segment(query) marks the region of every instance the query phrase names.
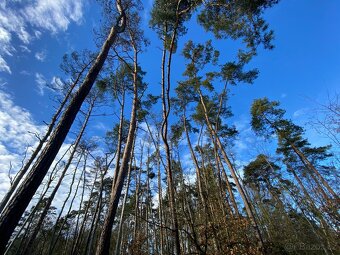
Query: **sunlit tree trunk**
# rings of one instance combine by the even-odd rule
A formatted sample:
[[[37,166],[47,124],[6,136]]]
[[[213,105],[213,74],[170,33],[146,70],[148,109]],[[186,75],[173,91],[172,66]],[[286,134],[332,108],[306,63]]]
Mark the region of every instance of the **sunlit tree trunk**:
[[[111,191],[109,206],[105,219],[100,238],[96,251],[96,255],[106,255],[109,253],[111,234],[111,232],[119,201],[125,178],[127,174],[131,153],[133,147],[135,131],[137,126],[137,120],[138,94],[137,74],[138,70],[137,65],[137,51],[138,50],[134,49],[133,83],[133,99],[131,113],[129,129],[128,135],[122,158],[122,162],[116,179]]]
[[[125,16],[120,5],[119,7],[120,15],[116,24],[111,28],[110,33],[103,45],[100,52],[92,66],[88,72],[84,81],[78,90],[75,94],[60,120],[56,128],[51,135],[49,140],[41,154],[24,180],[16,193],[8,203],[8,205],[1,215],[0,220],[0,254],[4,252],[6,245],[21,217],[42,181],[58,152],[68,133],[70,128],[73,123],[80,108],[91,89],[107,57],[109,51],[118,34],[124,31],[125,27]]]
[[[25,164],[19,171],[14,180],[11,186],[9,191],[6,194],[2,200],[0,206],[0,213],[1,215],[2,211],[12,195],[16,189],[19,183],[22,179],[38,155],[42,148],[44,144],[47,140],[53,130],[58,118],[60,115],[64,107],[68,101],[72,92],[75,87],[79,82],[79,80],[85,70],[88,66],[90,64],[86,65],[85,65],[78,75],[78,76],[71,86],[68,90],[64,98],[60,104],[59,107],[53,116],[44,136],[40,139],[39,138],[39,143],[33,152],[29,159]]]
[[[236,173],[233,165],[226,153],[218,135],[216,133],[209,120],[209,119],[203,96],[200,90],[199,91],[200,101],[202,105],[204,110],[205,119],[209,130],[216,140],[217,146],[218,146],[227,165],[230,171],[237,188],[239,193],[240,194],[244,204],[248,216],[254,229],[256,237],[257,237],[258,241],[258,247],[261,253],[265,254],[264,245],[261,233],[257,223],[255,217],[245,193],[239,181],[238,177]]]
[[[305,166],[309,169],[317,176],[324,186],[333,197],[334,199],[339,200],[339,198],[337,194],[335,192],[329,185],[328,183],[322,176],[319,172],[311,163],[307,158],[294,144],[290,144],[290,145],[294,151],[298,156]],[[327,195],[324,192],[322,188],[323,187],[320,187],[320,191],[321,191],[323,196],[328,199],[325,201],[329,201],[329,199]],[[314,178],[313,174],[311,174],[312,177],[316,182],[319,187],[320,185],[316,179]]]
[[[121,250],[121,246],[123,229],[124,218],[125,208],[127,201],[128,194],[130,185],[131,174],[132,158],[133,160],[134,149],[132,149],[130,162],[129,166],[128,171],[127,181],[125,191],[121,214],[119,224],[117,238],[115,250],[115,255],[120,255]]]
[[[93,99],[90,105],[84,121],[81,129],[74,143],[73,148],[70,155],[68,160],[61,174],[57,183],[52,192],[48,198],[46,202],[46,204],[40,216],[37,224],[27,243],[26,247],[23,250],[23,254],[33,253],[32,252],[33,244],[36,237],[39,231],[40,227],[41,227],[50,207],[55,196],[73,160],[79,144],[83,135],[89,119],[94,105],[95,99]]]
[[[51,242],[49,250],[49,254],[53,254],[53,252],[58,241],[64,226],[66,224],[67,218],[66,216],[70,214],[74,201],[78,192],[79,187],[81,182],[80,178],[84,175],[85,175],[85,168],[84,166],[80,174],[80,177],[76,186],[75,193],[74,193],[70,203],[69,206],[69,207],[64,219],[59,227],[59,230],[57,234],[55,235],[54,233],[52,236]],[[62,211],[58,217],[60,219]],[[76,171],[74,172],[74,176],[75,178]],[[82,153],[82,156],[84,156],[84,153]],[[58,223],[58,219],[57,219],[56,223]],[[71,193],[70,191],[69,195]],[[78,169],[78,164],[77,167]],[[55,229],[56,231],[56,228]]]
[[[85,227],[88,216],[88,213],[90,208],[92,196],[95,187],[95,183],[97,179],[98,171],[98,169],[95,174],[95,175],[92,186],[91,185],[90,195],[88,201],[88,202],[86,205],[83,218],[78,232],[76,236],[75,241],[73,245],[71,254],[73,255],[76,254],[81,254],[82,252],[81,253],[82,248],[81,245],[83,233],[85,231]]]
[[[144,143],[141,144],[140,153],[140,166],[139,164],[138,175],[136,172],[135,179],[135,183],[136,187],[135,192],[135,200],[134,217],[133,236],[132,244],[134,242],[134,246],[139,245],[139,234],[140,236],[139,230],[140,226],[139,219],[141,216],[140,209],[141,207],[140,202],[140,198],[141,190],[140,192],[141,186],[141,178],[143,163],[143,153]],[[135,247],[135,249],[140,250],[141,247]],[[138,169],[134,170],[137,171],[137,170]]]
[[[79,157],[78,161],[76,164],[70,185],[68,194],[63,203],[56,221],[51,238],[49,246],[49,254],[51,254],[53,250],[54,244],[54,239],[58,238],[59,234],[59,232],[57,237],[56,238],[56,233],[58,228],[58,224],[61,218],[65,207],[67,202],[71,196],[74,183],[76,178],[77,170],[83,155],[81,154]],[[76,187],[76,191],[74,192],[77,192],[79,185],[80,182],[79,181]],[[60,227],[59,231],[61,231],[64,224],[63,223]]]

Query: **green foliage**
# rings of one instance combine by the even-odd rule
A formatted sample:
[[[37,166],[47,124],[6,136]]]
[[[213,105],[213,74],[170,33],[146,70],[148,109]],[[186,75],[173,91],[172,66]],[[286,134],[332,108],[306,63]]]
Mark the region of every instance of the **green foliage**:
[[[193,0],[181,0],[183,1],[175,0],[155,0],[153,6],[151,13],[151,17],[150,24],[152,28],[158,30],[159,34],[162,35],[169,36],[172,32],[176,30],[178,34],[182,34],[186,32],[186,30],[183,23],[191,17],[191,9],[195,6],[197,1]]]
[[[252,115],[251,123],[252,129],[258,134],[267,137],[271,136],[275,131],[275,123],[283,117],[285,111],[281,109],[276,109],[279,105],[279,101],[269,101],[268,98],[263,98],[255,100],[254,101],[251,107],[251,117]]]
[[[179,145],[178,144],[181,138],[184,131],[184,126],[180,123],[176,124],[171,126],[171,139],[170,137],[171,142],[175,144],[175,145]]]
[[[106,134],[105,140],[107,145],[109,149],[109,151],[115,151],[117,148],[119,137],[119,123],[117,123],[114,127],[112,131],[108,131]],[[128,120],[124,119],[123,121],[121,138],[122,140],[122,144],[125,144],[126,140],[127,140],[130,122]]]
[[[269,160],[266,155],[262,154],[261,154],[257,156],[255,160],[251,161],[248,165],[244,167],[244,179],[245,183],[258,185],[261,183],[265,183],[265,184],[272,180],[273,176],[277,176],[276,170],[277,172],[280,168],[279,166]]]
[[[229,63],[224,64],[221,69],[221,73],[222,79],[228,82],[233,85],[235,85],[242,82],[251,84],[257,78],[258,74],[258,70],[254,69],[249,71],[243,71],[244,65],[244,63],[240,62],[239,63],[233,62],[227,62]]]
[[[208,31],[212,31],[217,38],[223,38],[242,39],[246,44],[250,51],[255,52],[257,47],[262,44],[266,48],[271,49],[274,47],[271,43],[273,36],[273,31],[268,29],[268,25],[262,17],[264,9],[268,8],[277,3],[279,0],[263,0],[259,1],[249,0],[213,0],[207,2],[198,17],[200,24]]]

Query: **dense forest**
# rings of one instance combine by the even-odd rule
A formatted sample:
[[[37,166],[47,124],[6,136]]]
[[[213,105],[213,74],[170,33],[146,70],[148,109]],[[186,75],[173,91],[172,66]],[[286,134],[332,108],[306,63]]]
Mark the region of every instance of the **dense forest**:
[[[243,165],[234,150],[235,141],[240,133],[230,120],[233,115],[229,102],[232,87],[253,83],[260,73],[251,62],[262,50],[274,50],[274,34],[264,16],[266,10],[278,4],[279,0],[154,0],[149,23],[162,46],[160,59],[153,67],[141,65],[140,58],[145,58],[150,44],[141,27],[143,1],[123,0],[98,0],[102,9],[102,27],[95,32],[98,52],[85,50],[65,55],[60,66],[66,77],[58,88],[58,105],[36,147],[23,158],[21,169],[16,169],[9,190],[0,203],[0,254],[98,254],[269,254],[340,254],[339,231],[340,222],[338,182],[340,161],[331,145],[317,146],[310,143],[305,128],[292,121],[278,101],[263,97],[255,100],[250,109],[252,129],[261,143],[261,150],[253,148],[257,156]],[[325,121],[317,125],[335,146],[339,146],[339,122],[340,111],[338,101],[331,101],[324,107]],[[91,139],[89,121],[94,120],[99,116],[110,119],[111,128],[101,140]],[[193,22],[212,36],[203,43],[188,39],[184,44],[179,42]],[[158,77],[157,90],[152,89],[143,77],[151,71]],[[174,74],[174,56],[181,58],[186,65],[181,74]],[[223,51],[214,47],[216,40],[225,42]],[[72,141],[66,150],[60,150],[67,139]]]

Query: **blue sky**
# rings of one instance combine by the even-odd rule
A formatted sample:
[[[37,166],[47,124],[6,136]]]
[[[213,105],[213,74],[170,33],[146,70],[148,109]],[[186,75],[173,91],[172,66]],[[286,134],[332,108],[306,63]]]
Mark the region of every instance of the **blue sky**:
[[[27,0],[5,1],[0,2],[0,139],[0,195],[8,186],[8,181],[4,181],[9,160],[16,166],[20,165],[22,151],[28,144],[34,146],[36,139],[26,131],[39,132],[44,130],[43,121],[48,122],[53,112],[55,104],[50,100],[55,96],[44,86],[63,77],[59,67],[63,54],[78,50],[88,49],[96,50],[93,29],[98,29],[100,22],[100,13],[93,0]],[[231,89],[233,95],[229,100],[235,115],[232,121],[242,130],[237,147],[239,154],[246,153],[251,133],[249,129],[249,110],[253,99],[266,96],[273,100],[281,100],[283,108],[287,110],[287,117],[302,125],[313,116],[313,109],[317,107],[316,102],[325,103],[328,95],[339,93],[340,75],[340,0],[282,0],[279,4],[266,11],[265,16],[275,34],[274,49],[270,51],[261,50],[249,66],[258,68],[260,72],[259,78],[251,85],[240,85]],[[145,35],[151,42],[150,46],[141,58],[142,67],[147,73],[146,80],[154,94],[159,89],[160,69],[154,67],[160,63],[160,44],[155,33],[147,27],[148,12],[152,4],[151,0],[145,1],[144,21]],[[189,23],[188,33],[180,40],[180,45],[189,39],[196,41],[203,42],[212,36],[195,25],[194,21]],[[179,51],[174,58],[173,77],[174,81],[183,72],[184,63]],[[219,41],[213,44],[222,51],[222,55],[236,54],[232,51],[237,44],[231,42]],[[328,142],[315,132],[309,131],[308,133],[313,143],[320,145]],[[91,123],[95,125],[110,128],[110,123]]]

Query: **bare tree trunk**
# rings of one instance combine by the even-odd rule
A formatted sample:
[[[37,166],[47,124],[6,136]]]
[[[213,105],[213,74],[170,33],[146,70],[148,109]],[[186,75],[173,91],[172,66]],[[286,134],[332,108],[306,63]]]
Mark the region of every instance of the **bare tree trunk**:
[[[136,172],[135,181],[136,188],[135,191],[135,205],[134,220],[133,233],[133,237],[132,242],[134,242],[136,244],[140,243],[139,242],[139,229],[138,231],[139,225],[139,217],[141,217],[139,212],[140,204],[139,205],[140,196],[141,176],[142,171],[143,155],[143,150],[144,144],[142,144],[141,149],[141,154],[139,170],[138,171],[138,176]],[[136,249],[140,250],[140,247],[136,247]]]
[[[91,188],[90,193],[89,199],[84,212],[84,216],[78,232],[77,235],[76,239],[73,245],[71,253],[72,255],[77,254],[81,254],[81,237],[84,231],[85,225],[86,225],[87,217],[90,206],[91,203],[90,203],[95,185],[95,183],[97,179],[98,171],[96,171],[93,183]]]
[[[65,200],[64,201],[59,213],[58,217],[57,217],[53,232],[51,238],[48,250],[50,255],[52,251],[51,250],[57,230],[58,226],[58,223],[61,217],[67,202],[71,195],[73,186],[74,184],[77,171],[79,165],[82,158],[82,155],[80,155],[79,159],[76,165],[72,178],[70,186],[69,191]],[[62,227],[61,225],[60,230]],[[79,185],[79,182],[78,183]]]
[[[187,127],[185,111],[184,109],[183,116],[183,124],[186,136],[191,155],[191,157],[194,163],[196,172],[196,176],[198,187],[200,197],[202,205],[205,206],[206,204],[205,197],[203,193],[202,187],[200,170],[199,165],[190,140],[189,133]]]
[[[105,163],[105,167],[103,173],[101,173],[100,188],[98,199],[95,210],[94,218],[91,223],[91,225],[86,244],[86,246],[84,254],[89,255],[93,254],[92,253],[94,240],[96,235],[96,231],[100,216],[101,212],[102,203],[102,199],[103,187],[104,179],[110,166],[113,161],[115,156],[109,161],[111,162],[107,162],[107,154],[106,156]],[[116,156],[118,151],[117,150],[115,154]]]
[[[115,255],[119,255],[121,250],[121,243],[123,228],[124,218],[125,208],[127,200],[130,184],[131,174],[131,170],[132,160],[134,152],[134,149],[132,149],[130,162],[128,170],[128,173],[126,186],[124,198],[123,202],[121,215],[120,218],[118,232],[115,250]]]
[[[112,228],[118,205],[125,178],[128,171],[128,167],[130,159],[133,146],[135,133],[137,124],[137,118],[138,96],[137,71],[138,73],[137,64],[137,52],[135,48],[134,61],[133,79],[134,85],[134,94],[131,113],[129,130],[127,139],[123,154],[122,161],[117,177],[115,184],[112,187],[110,199],[109,206],[102,230],[102,231],[95,255],[105,255],[109,254],[111,234]]]
[[[74,82],[69,89],[63,100],[60,104],[59,107],[53,116],[44,137],[39,140],[39,144],[38,145],[33,152],[30,158],[24,166],[20,169],[13,182],[11,186],[9,191],[6,194],[2,200],[0,206],[0,215],[12,195],[16,189],[19,183],[22,179],[41,150],[43,146],[43,145],[47,140],[51,133],[56,123],[56,122],[62,111],[62,110],[68,101],[71,94],[74,88],[78,83],[81,76],[90,63],[84,67],[78,75],[77,79]]]
[[[220,164],[220,158],[219,160],[218,150],[215,145],[216,145],[214,142],[215,165],[216,164],[217,169],[218,173],[219,192],[221,201],[221,209],[225,211],[224,223],[226,223],[227,218],[228,214],[232,219],[233,215],[233,214],[231,206],[227,197],[227,195],[225,190],[222,185],[222,181],[221,174],[222,173],[225,179],[226,175],[223,165]],[[231,199],[233,199],[233,192],[232,195]],[[236,207],[236,209],[238,213],[238,209]],[[229,181],[227,184],[228,185],[229,184],[230,185]],[[224,173],[221,172],[223,171]]]
[[[210,123],[204,99],[202,94],[200,90],[199,91],[200,101],[203,107],[207,126],[208,126],[209,130],[214,137],[225,161],[230,171],[234,181],[244,203],[247,214],[250,220],[255,232],[255,234],[258,240],[258,247],[261,253],[265,255],[265,249],[261,233],[257,223],[255,217],[248,200],[244,191],[240,183],[237,175],[232,163],[227,155],[219,138],[219,137]]]
[[[324,186],[333,197],[334,199],[339,200],[339,198],[337,194],[335,192],[329,185],[328,183],[322,176],[319,172],[311,163],[307,158],[295,145],[291,143],[290,145],[294,151],[298,156],[304,165],[314,173],[320,180]],[[320,188],[324,197],[326,196],[327,198],[326,202],[327,200],[329,203],[329,199],[326,194],[325,195],[321,186]],[[314,177],[312,173],[311,175],[313,177]],[[319,186],[318,182],[315,180]]]
[[[234,209],[235,214],[237,218],[240,218],[239,210],[238,209],[234,194],[227,175],[226,172],[226,171],[221,161],[220,156],[217,152],[217,159],[218,163],[221,167],[222,169],[222,173],[223,177],[225,180],[227,188],[230,198],[232,204]],[[215,146],[216,146],[215,142],[214,145]]]
[[[109,35],[107,39],[104,43],[100,52],[79,89],[66,109],[58,125],[52,134],[49,141],[39,157],[11,200],[9,201],[7,206],[0,218],[0,254],[4,252],[7,243],[26,208],[41,183],[67,135],[71,126],[74,121],[81,106],[91,89],[107,57],[109,50],[119,33],[123,32],[125,28],[125,15],[121,8],[120,4],[119,7],[120,15],[116,25],[112,27]]]
[[[19,236],[24,229],[27,224],[26,230],[21,240],[20,244],[18,248],[20,248],[17,250],[20,250],[23,244],[24,240],[28,234],[28,231],[27,231],[30,227],[32,223],[34,216],[38,208],[37,204],[38,205],[39,205],[45,196],[49,189],[50,185],[54,179],[56,172],[55,174],[56,166],[51,172],[49,175],[49,177],[45,186],[47,187],[45,188],[43,188],[41,193],[38,199],[38,201],[28,216],[25,220],[20,229],[12,240],[7,247],[5,253],[3,254],[8,254],[8,253],[11,249],[11,248],[15,241]],[[66,151],[65,155],[67,153]]]
[[[175,244],[175,255],[180,255],[180,241],[178,227],[178,222],[175,204],[175,188],[173,184],[173,180],[171,162],[171,156],[170,147],[168,143],[168,119],[170,112],[171,107],[169,94],[170,90],[170,76],[171,60],[174,43],[176,36],[176,29],[175,29],[172,36],[170,44],[169,54],[167,66],[167,87],[165,84],[165,69],[166,47],[166,38],[164,38],[164,46],[162,60],[162,96],[163,116],[163,120],[161,132],[162,139],[165,147],[166,159],[167,184],[168,186],[169,204],[171,213],[172,223],[172,234]]]
[[[113,184],[117,183],[116,182],[117,177],[120,165],[121,153],[122,146],[122,142],[123,136],[122,138],[123,131],[124,119],[125,101],[125,89],[123,88],[124,91],[123,92],[121,104],[119,128],[118,140],[117,149],[117,154],[116,165],[113,178]]]
[[[158,146],[156,149],[157,151],[157,163],[158,175],[157,173],[158,181],[158,199],[159,203],[158,208],[159,219],[160,229],[160,255],[163,255],[164,249],[164,240],[163,221],[163,204],[162,199],[163,201],[162,186],[161,172],[160,161],[160,154]]]
[[[73,238],[71,246],[71,251],[72,253],[73,249],[76,239],[78,235],[78,229],[80,218],[81,210],[83,203],[85,194],[86,180],[86,173],[87,159],[88,155],[86,154],[85,156],[83,170],[83,185],[82,190],[81,197],[78,209],[77,218],[74,230]]]
[[[89,119],[94,105],[95,99],[93,99],[91,103],[83,124],[79,133],[73,146],[74,146],[72,151],[66,164],[61,174],[57,183],[47,201],[43,211],[40,216],[39,220],[28,241],[26,247],[22,250],[23,254],[27,254],[32,253],[33,244],[36,237],[40,228],[41,227],[50,207],[55,196],[72,162],[77,149],[83,135]]]
[[[57,243],[62,231],[63,227],[65,224],[67,220],[67,218],[66,216],[70,214],[72,207],[80,185],[80,178],[77,184],[75,192],[71,200],[68,211],[67,212],[65,215],[65,217],[54,240],[53,239],[54,235],[55,237],[55,232],[52,236],[51,243],[49,249],[49,254],[53,254],[53,251]],[[56,222],[56,224],[57,224],[62,215],[62,211],[61,211]],[[80,175],[81,177],[84,173],[85,175],[85,169],[84,167]],[[74,171],[74,176],[75,178],[76,171]],[[78,163],[76,168],[77,169],[78,167]],[[55,229],[56,231],[56,227],[57,227],[56,225]],[[80,164],[80,159],[79,162]],[[74,181],[73,179],[72,182]],[[70,190],[70,192],[69,195],[71,192]],[[66,202],[65,203],[66,205]]]

